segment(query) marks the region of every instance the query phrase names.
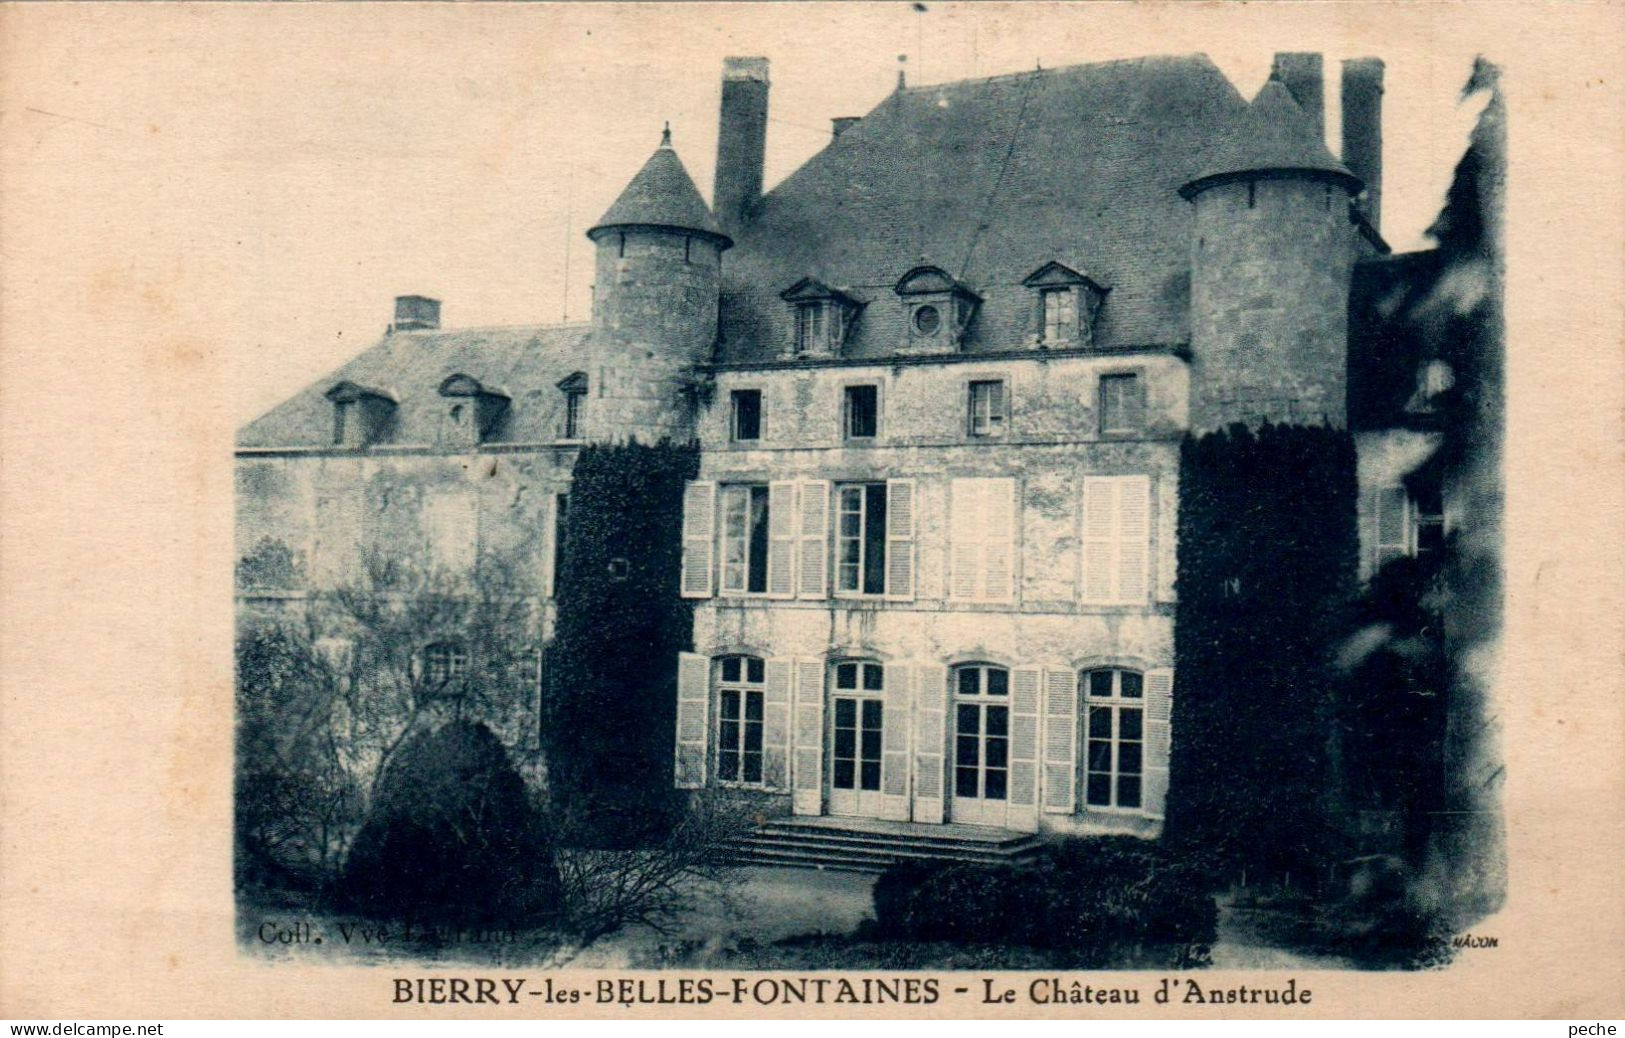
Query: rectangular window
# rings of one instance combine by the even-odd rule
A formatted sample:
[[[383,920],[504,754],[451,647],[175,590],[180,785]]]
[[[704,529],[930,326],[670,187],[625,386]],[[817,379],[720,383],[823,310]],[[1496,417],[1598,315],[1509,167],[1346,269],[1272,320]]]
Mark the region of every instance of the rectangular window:
[[[562,569],[565,551],[565,534],[567,527],[569,504],[569,495],[560,494],[555,496],[553,556],[552,561],[555,587]]]
[[[565,394],[565,410],[563,434],[564,439],[572,440],[580,438],[580,420],[583,401],[585,393],[572,391]]]
[[[1134,671],[1100,670],[1084,674],[1086,699],[1086,800],[1091,807],[1137,808],[1141,806],[1144,737],[1143,676]]]
[[[844,393],[844,431],[846,439],[872,439],[878,435],[878,387],[873,385],[846,386]]]
[[[334,404],[334,423],[333,444],[340,446],[345,445],[346,439],[347,427],[353,420],[353,410],[355,406],[354,401],[340,401]]]
[[[887,509],[886,483],[844,484],[838,488],[837,546],[837,592],[845,594],[880,595],[885,593]]]
[[[1002,435],[1005,427],[1006,409],[1005,384],[1003,380],[972,381],[969,386],[969,434],[973,437],[996,437]]]
[[[1075,338],[1077,325],[1076,294],[1071,288],[1047,289],[1042,294],[1044,328],[1043,341],[1049,343],[1069,341]]]
[[[717,761],[719,779],[726,782],[760,784],[763,780],[763,724],[764,718],[763,661],[756,658],[727,657],[721,660],[718,693]]]
[[[1101,432],[1106,434],[1136,432],[1142,429],[1144,422],[1144,395],[1139,376],[1132,374],[1102,376],[1100,383],[1100,400]]]
[[[1442,549],[1444,540],[1444,523],[1442,497],[1438,488],[1419,493],[1413,503],[1414,515],[1414,551],[1418,558],[1433,554]]]
[[[827,344],[827,337],[825,307],[817,303],[798,306],[796,312],[796,353],[802,353],[821,349]]]
[[[769,488],[764,485],[730,485],[722,488],[722,591],[736,593],[765,593],[767,589],[769,538]]]
[[[731,392],[731,439],[736,442],[760,440],[761,427],[761,390],[736,390]]]
[[[1396,486],[1375,490],[1376,537],[1375,542],[1375,568],[1379,569],[1390,560],[1411,554],[1410,501],[1403,487]]]

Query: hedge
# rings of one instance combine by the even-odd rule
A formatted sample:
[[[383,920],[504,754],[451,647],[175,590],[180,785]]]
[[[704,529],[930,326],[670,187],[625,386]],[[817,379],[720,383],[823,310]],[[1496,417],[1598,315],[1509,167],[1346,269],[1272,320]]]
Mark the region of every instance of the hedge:
[[[1031,946],[1061,953],[1071,967],[1183,968],[1206,965],[1216,936],[1217,912],[1207,871],[1173,855],[1157,843],[1126,836],[1072,840],[1046,846],[1033,862],[1017,866],[908,862],[891,867],[878,879],[872,895],[876,918],[873,934],[881,939]]]

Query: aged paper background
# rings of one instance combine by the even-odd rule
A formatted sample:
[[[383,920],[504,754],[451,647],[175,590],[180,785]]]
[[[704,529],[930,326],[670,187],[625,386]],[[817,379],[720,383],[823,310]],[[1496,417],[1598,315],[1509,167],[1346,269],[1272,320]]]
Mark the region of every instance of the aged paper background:
[[[238,234],[233,215],[269,203],[252,191],[255,155],[198,154],[165,143],[189,112],[263,119],[256,79],[289,64],[353,64],[358,88],[310,103],[367,106],[366,72],[395,34],[429,33],[447,40],[448,62],[468,60],[490,34],[523,34],[542,63],[565,48],[550,6],[41,4],[0,6],[0,566],[4,635],[0,658],[0,1017],[422,1016],[447,1010],[389,1003],[389,969],[277,967],[239,956],[233,941],[230,878],[232,563],[231,450],[241,386],[257,377],[234,323],[260,289],[244,270],[196,263],[201,240]],[[1447,971],[1413,974],[1300,973],[1317,994],[1303,1016],[1625,1016],[1625,674],[1621,422],[1625,11],[1619,4],[1098,5],[1089,9],[1088,31],[1154,53],[1218,49],[1243,37],[1264,48],[1376,53],[1395,66],[1428,62],[1432,41],[1469,41],[1505,68],[1511,142],[1509,236],[1507,626],[1499,708],[1504,720],[1511,885],[1508,908],[1477,930],[1499,937],[1500,948],[1465,953]],[[798,22],[831,34],[863,6],[598,6],[591,15],[624,41],[628,68],[643,48],[677,49],[721,35],[749,54],[754,36]],[[347,249],[346,228],[306,229],[299,248]],[[996,40],[1016,19],[988,5],[977,14],[983,40]],[[1384,115],[1390,142],[1407,131],[1403,110]],[[1441,71],[1439,90],[1458,90],[1463,69]],[[875,1009],[824,1006],[823,1015],[876,1015]],[[660,1014],[725,1015],[717,1005]],[[949,1016],[951,1003],[912,1012]],[[715,78],[709,59],[693,75]]]

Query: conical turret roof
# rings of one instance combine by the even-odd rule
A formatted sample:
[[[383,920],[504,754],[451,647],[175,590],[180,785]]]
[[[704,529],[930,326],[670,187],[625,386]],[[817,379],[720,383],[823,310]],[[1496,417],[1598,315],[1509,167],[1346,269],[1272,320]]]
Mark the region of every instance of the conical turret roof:
[[[731,241],[718,224],[672,146],[669,127],[663,134],[661,144],[612,205],[587,233],[590,238],[608,228],[634,226],[661,227],[691,231],[711,236],[730,246]]]
[[[1200,172],[1179,190],[1187,200],[1211,185],[1260,173],[1297,173],[1341,182],[1352,192],[1358,191],[1362,183],[1330,153],[1314,123],[1294,99],[1282,82],[1272,76],[1247,108],[1230,125],[1220,130],[1200,167]]]

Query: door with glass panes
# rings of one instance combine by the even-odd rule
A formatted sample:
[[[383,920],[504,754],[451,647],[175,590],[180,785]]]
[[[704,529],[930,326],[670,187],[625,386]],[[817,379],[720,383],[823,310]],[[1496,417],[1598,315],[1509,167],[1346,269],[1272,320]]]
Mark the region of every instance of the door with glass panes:
[[[1003,667],[976,664],[958,666],[953,673],[953,798],[950,809],[951,821],[963,824],[1005,826],[1007,818],[1009,751],[1009,671]]]
[[[878,817],[881,813],[884,669],[878,662],[846,661],[834,665],[830,708],[828,809],[831,815]]]

